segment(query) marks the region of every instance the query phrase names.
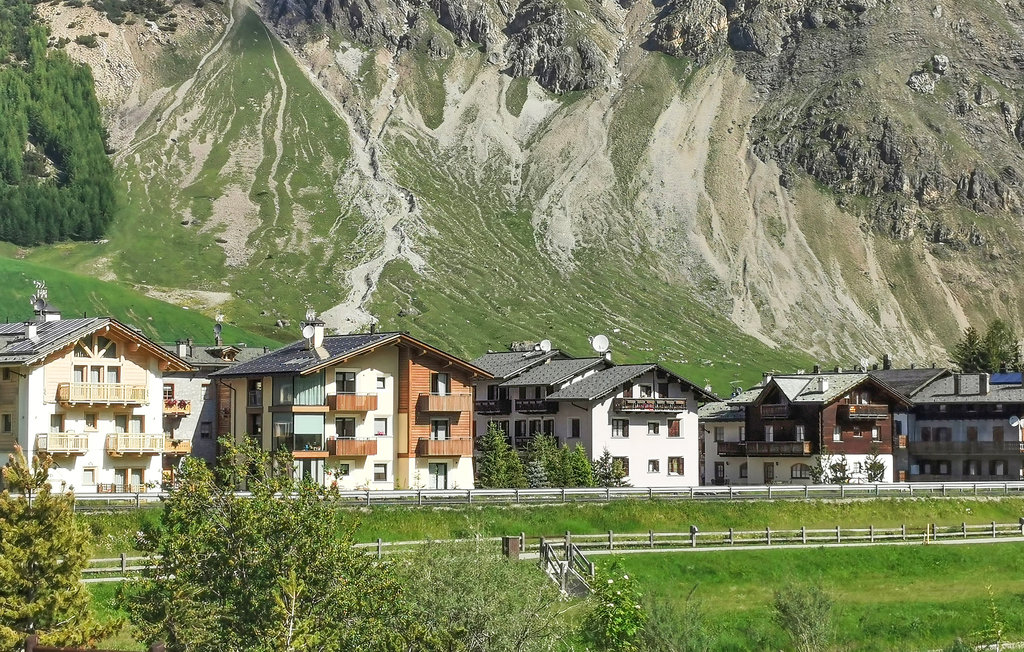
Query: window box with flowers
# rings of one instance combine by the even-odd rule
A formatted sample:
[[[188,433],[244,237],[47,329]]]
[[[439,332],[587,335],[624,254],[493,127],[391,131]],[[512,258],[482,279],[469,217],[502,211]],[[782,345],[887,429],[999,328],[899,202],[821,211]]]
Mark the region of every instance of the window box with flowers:
[[[178,399],[170,398],[164,400],[163,414],[169,416],[186,416],[191,414],[191,401],[183,399]]]

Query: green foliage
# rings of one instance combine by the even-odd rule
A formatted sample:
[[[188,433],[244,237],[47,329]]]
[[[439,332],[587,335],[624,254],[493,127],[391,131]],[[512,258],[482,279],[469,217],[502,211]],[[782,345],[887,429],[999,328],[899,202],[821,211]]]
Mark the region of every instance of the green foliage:
[[[691,597],[696,585],[681,607],[677,608],[662,601],[648,599],[645,607],[650,615],[643,632],[642,648],[649,652],[709,652],[715,648],[720,627],[709,618],[703,605]]]
[[[528,461],[526,472],[527,480],[527,486],[530,488],[546,488],[551,486],[547,474],[543,461],[538,459]]]
[[[872,443],[869,453],[865,460],[864,469],[867,482],[874,483],[883,481],[886,469],[885,465],[879,454],[880,449],[878,443]]]
[[[851,470],[845,452],[837,457],[831,459],[831,462],[828,467],[829,482],[833,484],[848,484],[851,480]]]
[[[477,486],[481,488],[525,488],[527,484],[526,472],[518,453],[508,445],[505,431],[492,422],[480,443],[481,454],[477,469]]]
[[[774,618],[776,624],[789,635],[794,649],[800,652],[817,652],[826,648],[832,636],[832,618],[833,599],[822,585],[790,584],[775,591],[773,600]]]
[[[52,461],[48,456],[36,457],[30,466],[17,446],[2,474],[6,488],[0,495],[0,649],[18,649],[28,634],[38,634],[42,643],[61,645],[91,644],[120,627],[120,623],[98,624],[94,619],[90,605],[90,596],[80,581],[88,556],[88,530],[75,519],[73,494],[53,491],[47,478]]]
[[[592,465],[588,456],[584,448],[578,443],[571,452],[569,458],[568,467],[569,486],[578,487],[591,487],[595,485]],[[566,446],[563,450],[569,450]]]
[[[352,548],[351,525],[344,522],[335,506],[337,491],[291,477],[291,457],[287,454],[268,454],[249,442],[239,445],[223,440],[225,452],[216,474],[199,459],[189,459],[164,504],[160,525],[145,533],[143,550],[158,555],[136,581],[126,584],[120,600],[143,641],[166,641],[168,650],[271,650],[350,649],[398,650],[419,644],[421,632],[390,566]],[[251,497],[236,497],[234,490],[243,481]]]
[[[642,638],[648,616],[644,610],[637,582],[625,573],[621,573],[617,563],[613,563],[609,569],[600,573],[594,581],[591,609],[586,616],[583,623],[583,634],[597,649],[618,652],[630,652],[643,649]]]
[[[0,238],[24,246],[67,239],[90,240],[102,236],[110,223],[116,204],[114,171],[106,152],[106,136],[91,74],[87,66],[73,62],[61,51],[47,51],[48,31],[33,18],[31,6],[26,0],[0,0],[0,61],[8,63],[0,66],[0,206]],[[48,179],[38,173],[47,166],[38,160],[43,155],[58,171]],[[84,45],[95,48],[95,36],[84,36],[77,39]],[[30,144],[40,153],[28,156],[26,147]]]
[[[527,481],[530,488],[553,487],[594,487],[594,472],[590,461],[584,449],[578,445],[571,451],[565,443],[559,448],[556,438],[545,434],[537,434],[530,443],[527,456]]]
[[[833,457],[826,445],[823,441],[818,457],[817,455],[813,463],[810,468],[810,478],[813,484],[828,484],[832,482],[832,466],[834,462]]]
[[[593,477],[595,485],[601,487],[618,487],[629,486],[629,482],[625,480],[626,474],[621,462],[613,459],[607,448],[605,448],[600,456],[593,464]]]
[[[962,337],[953,347],[950,360],[961,372],[969,373],[986,372],[997,372],[1004,367],[1010,370],[1022,370],[1021,348],[1020,341],[1014,328],[1002,319],[997,319],[990,323],[983,338],[973,326],[969,326],[964,332]]]
[[[90,48],[95,48],[99,46],[97,38],[95,34],[83,34],[78,36],[74,39],[75,43]]]
[[[454,545],[436,543],[426,545],[396,563],[396,574],[416,612],[415,619],[435,637],[430,644],[445,650],[459,650],[467,652],[507,652],[557,649],[558,638],[570,627],[556,585],[533,565],[510,561],[502,556],[492,546],[481,549],[475,544]]]

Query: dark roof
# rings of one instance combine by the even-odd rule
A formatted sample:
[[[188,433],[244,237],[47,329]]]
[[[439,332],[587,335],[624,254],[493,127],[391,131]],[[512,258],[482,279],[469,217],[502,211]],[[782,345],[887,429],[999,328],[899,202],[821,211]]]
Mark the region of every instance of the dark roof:
[[[496,379],[508,379],[529,369],[547,360],[565,357],[559,350],[553,350],[548,352],[539,351],[519,352],[489,352],[472,361],[471,364],[488,372]]]
[[[576,358],[561,360],[552,360],[536,366],[502,383],[501,387],[509,387],[539,385],[549,386],[565,382],[605,361],[601,356],[593,358]]]
[[[706,403],[698,408],[698,417],[700,421],[716,422],[739,421],[745,421],[745,407],[730,404],[725,402],[718,401]]]
[[[697,399],[701,400],[720,401],[717,396],[683,378],[669,372],[656,364],[646,364],[620,365],[600,371],[568,385],[547,397],[548,400],[582,400],[587,401],[596,400],[616,391],[625,383],[634,379],[642,374],[656,369],[664,372],[667,377],[675,378],[695,392]]]
[[[190,368],[189,364],[173,353],[164,349],[137,330],[111,318],[103,317],[35,321],[36,337],[31,339],[26,336],[26,322],[20,322],[0,324],[0,366],[29,365],[37,363],[48,356],[103,328],[107,328],[125,338],[134,338],[153,354],[166,360],[177,370],[186,370]]]
[[[915,404],[969,403],[1024,403],[1024,388],[1019,384],[1012,385],[1004,384],[990,384],[989,391],[985,395],[980,394],[979,374],[959,374],[960,389],[958,393],[954,392],[955,386],[955,375],[951,375],[935,380],[913,396]]]
[[[196,368],[213,368],[217,369],[244,363],[255,359],[268,353],[270,350],[264,347],[239,347],[224,345],[220,346],[212,345],[188,345],[189,353],[181,358]],[[234,359],[230,361],[223,358],[221,353],[226,349],[234,349]],[[163,345],[164,349],[177,355],[178,345]]]
[[[932,381],[949,373],[948,369],[920,368],[913,369],[895,369],[873,370],[869,375],[906,396],[910,397]]]

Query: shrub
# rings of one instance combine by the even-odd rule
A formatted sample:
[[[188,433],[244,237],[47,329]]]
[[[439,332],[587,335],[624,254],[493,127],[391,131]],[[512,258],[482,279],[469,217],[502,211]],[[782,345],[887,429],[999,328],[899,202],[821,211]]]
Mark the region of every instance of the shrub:
[[[825,648],[832,634],[832,618],[833,600],[829,593],[820,585],[790,584],[775,592],[773,601],[774,621],[790,636],[794,649],[800,652],[813,652]]]
[[[643,649],[642,637],[648,618],[641,601],[642,596],[638,589],[636,581],[620,571],[620,564],[615,561],[607,571],[600,573],[596,579],[592,598],[593,606],[583,622],[583,636],[595,645],[598,649],[613,652],[630,652]]]

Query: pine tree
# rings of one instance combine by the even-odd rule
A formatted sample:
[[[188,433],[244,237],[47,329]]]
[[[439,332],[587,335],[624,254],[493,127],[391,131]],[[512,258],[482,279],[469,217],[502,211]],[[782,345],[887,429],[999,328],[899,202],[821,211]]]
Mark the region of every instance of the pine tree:
[[[496,424],[492,423],[488,427],[487,431],[480,442],[480,456],[477,471],[477,486],[481,488],[503,488],[507,486],[507,467],[508,457],[507,452],[511,449],[507,443],[504,431]]]
[[[550,485],[556,487],[567,487],[576,486],[572,483],[571,472],[571,453],[566,445],[559,448],[553,448],[547,459],[546,470]]]
[[[964,332],[962,337],[953,348],[950,361],[962,372],[971,373],[981,371],[985,364],[983,359],[982,342],[981,336],[974,327],[970,326]]]
[[[836,484],[848,484],[850,481],[850,467],[845,453],[843,453],[830,464],[829,469],[831,483]]]
[[[593,476],[595,485],[599,487],[610,487],[614,486],[613,464],[612,457],[608,449],[604,448],[601,455],[593,464]]]
[[[1015,331],[1008,323],[1001,319],[996,319],[989,325],[981,344],[983,367],[978,371],[997,372],[1004,367],[1011,370],[1019,369],[1021,364],[1020,342]]]
[[[75,521],[74,498],[70,492],[54,492],[47,478],[52,461],[48,456],[36,457],[30,465],[17,445],[2,473],[7,488],[0,495],[0,588],[0,649],[17,649],[29,633],[38,635],[42,643],[54,645],[90,645],[121,627],[120,621],[99,625],[92,614],[89,594],[80,582],[88,557],[87,551],[88,535],[85,527]]]
[[[505,453],[506,458],[504,464],[505,475],[504,482],[505,487],[510,488],[525,488],[529,486],[527,478],[526,469],[518,452],[514,449],[507,446]]]
[[[593,468],[584,448],[581,445],[577,444],[571,453],[569,473],[571,486],[578,487],[590,487],[594,486],[594,477]]]
[[[810,477],[813,484],[829,484],[831,481],[831,476],[832,456],[824,442],[819,453],[810,469]]]
[[[611,483],[612,481],[611,487],[627,487],[631,486],[630,482],[626,479],[627,474],[623,464],[620,460],[612,458]]]
[[[526,473],[527,483],[530,488],[546,488],[550,486],[545,468],[543,462],[539,460],[532,460],[527,464]]]
[[[886,471],[886,467],[879,454],[879,445],[873,442],[868,456],[865,460],[864,467],[865,476],[867,482],[872,483],[882,482]]]

